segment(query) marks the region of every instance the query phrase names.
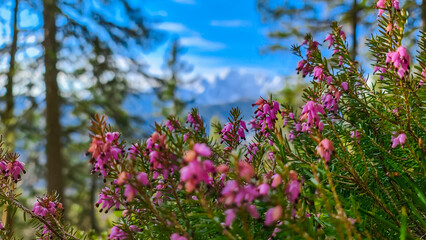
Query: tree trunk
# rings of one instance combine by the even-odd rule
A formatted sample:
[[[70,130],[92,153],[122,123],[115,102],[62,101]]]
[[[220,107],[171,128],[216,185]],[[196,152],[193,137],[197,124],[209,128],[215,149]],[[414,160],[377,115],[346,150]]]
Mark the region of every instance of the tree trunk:
[[[16,60],[15,62],[17,49],[18,31],[18,25],[17,21],[18,15],[18,9],[19,1],[15,0],[15,6],[14,11],[12,16],[14,18],[11,22],[13,31],[12,42],[10,50],[10,57],[9,70],[7,74],[7,78],[5,98],[6,106],[5,110],[2,117],[2,120],[5,127],[6,128],[5,133],[6,144],[8,144],[8,146],[13,152],[15,139],[14,138],[14,125],[13,121],[14,107],[15,103],[14,102],[14,94],[13,92],[14,78],[16,67]]]
[[[426,31],[426,0],[423,0],[421,6],[421,11],[422,27],[423,31]]]
[[[357,0],[353,0],[352,13],[351,21],[352,35],[352,44],[351,55],[353,59],[355,59],[357,54],[357,33],[358,15],[359,10],[358,7]]]
[[[18,30],[18,24],[19,0],[14,0],[15,8],[14,8],[11,21],[13,34],[12,37],[12,42],[10,50],[10,58],[9,69],[7,75],[6,90],[5,97],[6,107],[2,117],[2,121],[5,128],[5,139],[7,144],[11,151],[13,151],[15,144],[15,137],[14,130],[15,132],[14,113],[14,105],[15,107],[13,88],[14,82],[14,78],[16,67],[16,54],[17,50]],[[8,205],[6,202],[3,207],[2,221],[5,227],[8,234],[8,237],[12,238],[14,221],[13,217],[14,207],[13,205]],[[8,190],[9,193],[13,194],[14,188]]]
[[[64,184],[63,167],[63,160],[61,154],[61,135],[60,112],[60,94],[57,81],[58,70],[56,66],[57,62],[58,44],[56,40],[56,34],[57,30],[56,23],[56,17],[57,5],[56,0],[43,0],[44,36],[43,46],[44,48],[45,79],[46,95],[46,147],[47,169],[47,188],[49,193],[57,192],[63,199]]]
[[[90,203],[91,207],[90,210],[90,214],[91,230],[92,228],[95,232],[96,233],[100,233],[95,213],[97,212],[97,209],[95,207],[94,202],[96,202],[96,196],[97,184],[97,180],[98,176],[96,175],[92,175],[91,178],[90,198]]]

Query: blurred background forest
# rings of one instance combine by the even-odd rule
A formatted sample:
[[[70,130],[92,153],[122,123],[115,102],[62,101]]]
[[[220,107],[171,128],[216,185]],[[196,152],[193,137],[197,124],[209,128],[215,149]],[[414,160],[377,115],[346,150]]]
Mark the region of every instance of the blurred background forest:
[[[361,50],[366,40],[362,37],[375,30],[375,1],[367,0],[301,1],[278,0],[38,0],[2,0],[0,4],[0,128],[9,148],[21,154],[21,161],[26,163],[27,175],[21,183],[24,190],[22,197],[29,205],[46,190],[59,192],[66,206],[66,220],[82,230],[104,231],[115,217],[98,213],[94,205],[97,200],[99,179],[90,175],[89,159],[85,155],[89,141],[87,126],[90,118],[96,113],[107,115],[114,128],[120,130],[129,142],[143,138],[152,132],[154,121],[162,121],[169,113],[181,117],[193,107],[198,107],[206,123],[225,120],[231,107],[239,106],[246,118],[252,115],[251,103],[261,96],[266,97],[270,94],[281,102],[299,106],[302,89],[307,84],[295,72],[297,58],[289,51],[291,45],[301,43],[305,34],[311,32],[318,41],[324,39],[331,21],[340,21],[352,47],[352,56],[358,60],[369,58],[368,52]],[[409,24],[411,44],[415,42],[416,32],[426,21],[426,1],[407,0],[399,3],[412,14]],[[22,223],[17,215],[15,221],[18,230]],[[367,73],[372,71],[365,66]]]

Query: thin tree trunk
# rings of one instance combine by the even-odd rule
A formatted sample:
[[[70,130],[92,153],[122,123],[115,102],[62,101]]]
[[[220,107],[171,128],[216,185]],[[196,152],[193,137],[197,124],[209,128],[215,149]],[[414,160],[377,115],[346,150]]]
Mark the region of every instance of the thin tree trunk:
[[[10,52],[10,57],[9,70],[7,74],[6,92],[5,95],[6,107],[2,119],[3,123],[6,128],[6,142],[12,151],[14,147],[14,129],[13,124],[14,104],[15,106],[14,99],[13,87],[14,83],[14,78],[16,67],[16,60],[15,62],[17,49],[18,31],[18,25],[17,21],[18,15],[18,9],[19,1],[15,0],[15,6],[13,14],[12,27],[13,31],[12,42]]]
[[[55,18],[56,19],[57,4],[55,0],[43,0],[44,34],[44,39],[43,43],[44,51],[45,77],[46,95],[46,146],[47,168],[47,190],[51,193],[56,191],[63,199],[64,184],[63,169],[63,160],[61,154],[61,150],[62,146],[61,141],[60,106],[61,99],[57,81],[58,70],[56,66],[57,62],[58,44],[56,40],[56,34],[57,30]]]
[[[97,188],[97,175],[92,175],[91,179],[90,198],[90,203],[91,207],[90,210],[90,215],[91,229],[92,229],[97,233],[99,233],[100,232],[97,223],[95,212],[97,212],[97,209],[96,211],[94,203],[96,200],[96,196],[95,196]]]
[[[426,31],[426,0],[423,0],[421,6],[421,11],[422,27],[423,31]]]
[[[357,54],[357,33],[358,15],[359,10],[358,7],[357,0],[353,0],[352,13],[351,25],[352,31],[352,44],[351,55],[353,59],[355,59]]]
[[[2,120],[5,127],[5,134],[6,142],[12,152],[15,145],[14,124],[13,120],[14,116],[14,105],[15,107],[13,88],[14,82],[14,78],[16,67],[16,61],[15,63],[17,49],[18,31],[18,24],[19,0],[15,0],[15,7],[12,15],[13,19],[11,22],[13,31],[12,42],[10,52],[10,57],[9,70],[7,74],[6,92],[5,95],[6,107],[2,117]],[[3,207],[3,212],[2,221],[10,237],[13,232],[13,214],[14,206],[6,204]],[[8,189],[8,191],[12,193],[14,189]]]

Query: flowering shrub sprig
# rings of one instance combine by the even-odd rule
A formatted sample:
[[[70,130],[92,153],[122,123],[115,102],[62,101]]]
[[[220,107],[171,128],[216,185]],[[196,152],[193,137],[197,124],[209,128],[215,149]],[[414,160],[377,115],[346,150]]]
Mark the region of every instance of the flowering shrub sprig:
[[[331,58],[324,57],[321,44],[308,35],[303,43],[293,47],[295,54],[303,59],[296,66],[304,77],[312,77],[312,85],[304,91],[305,104],[301,110],[294,110],[273,100],[261,98],[254,103],[254,116],[247,126],[238,109],[231,109],[229,123],[213,125],[220,137],[218,141],[208,138],[202,119],[194,109],[188,116],[185,124],[172,117],[164,125],[156,124],[155,132],[145,141],[132,145],[128,151],[117,133],[111,130],[104,117],[96,116],[92,123],[92,143],[89,151],[92,155],[93,172],[100,172],[106,180],[107,185],[100,195],[98,205],[107,211],[112,208],[122,211],[122,216],[110,232],[109,239],[210,239],[217,238],[238,239],[306,239],[329,238],[345,239],[384,238],[421,238],[426,231],[425,212],[425,162],[426,148],[423,142],[425,135],[425,92],[423,86],[426,64],[426,47],[424,37],[419,42],[420,49],[416,64],[412,62],[409,51],[401,44],[407,14],[399,8],[398,1],[378,1],[380,34],[371,38],[368,44],[376,59],[373,76],[366,77],[357,63],[350,57],[345,32],[334,22],[331,33],[325,39],[332,50]]]
[[[312,79],[311,84],[304,92],[304,106],[299,110],[270,99],[259,98],[254,104],[253,118],[247,125],[238,108],[232,109],[226,125],[214,124],[218,140],[207,135],[203,119],[195,108],[188,114],[185,123],[171,116],[164,124],[155,124],[155,130],[148,139],[129,145],[121,140],[120,133],[112,130],[105,117],[96,115],[91,122],[90,135],[92,139],[88,152],[93,173],[103,177],[105,185],[96,204],[100,212],[119,211],[121,216],[113,225],[108,235],[108,239],[169,239],[173,240],[214,239],[422,239],[426,232],[426,148],[424,141],[426,134],[426,92],[423,86],[426,76],[426,33],[420,33],[418,56],[414,58],[402,43],[407,14],[399,5],[399,0],[379,0],[377,4],[379,33],[368,40],[368,45],[375,60],[371,75],[365,74],[355,60],[350,57],[345,33],[337,23],[331,24],[332,31],[323,42],[329,43],[325,48],[309,34],[301,44],[293,46],[294,53],[301,58],[296,67],[297,72]],[[37,221],[38,239],[76,239],[75,234],[61,223],[63,207],[55,196],[47,195],[39,198],[31,211],[16,201],[15,186],[25,171],[17,155],[0,151],[1,181],[0,202],[21,209]],[[11,233],[7,223],[0,225],[0,237],[11,240]]]

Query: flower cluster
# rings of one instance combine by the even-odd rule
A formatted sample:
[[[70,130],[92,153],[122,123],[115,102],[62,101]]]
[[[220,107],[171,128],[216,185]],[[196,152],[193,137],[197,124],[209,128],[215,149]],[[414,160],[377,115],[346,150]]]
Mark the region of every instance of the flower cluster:
[[[99,135],[93,136],[91,144],[88,153],[92,153],[92,158],[91,162],[93,165],[92,173],[100,172],[100,173],[105,179],[109,172],[109,166],[112,166],[114,162],[119,160],[119,155],[123,153],[123,150],[118,145],[119,132],[106,132],[103,138]]]
[[[24,168],[24,164],[15,158],[10,161],[8,161],[5,159],[0,159],[0,169],[1,169],[4,176],[6,179],[8,176],[12,176],[11,177],[16,184],[21,178],[21,173],[23,173],[25,174],[26,172]]]
[[[306,121],[302,123],[302,127],[301,131],[304,132],[309,132],[311,129],[311,127],[315,127],[320,131],[322,131],[323,127],[324,126],[318,113],[320,113],[325,116],[325,112],[322,105],[313,101],[308,101],[303,107],[301,114],[300,121],[302,121],[306,120]]]
[[[280,111],[280,106],[278,102],[276,101],[266,101],[265,99],[261,98],[255,102],[252,106],[257,106],[255,113],[256,114],[255,119],[254,119],[249,123],[253,126],[251,127],[257,131],[260,131],[265,137],[270,136],[266,129],[274,130],[276,121],[278,120],[277,115]]]
[[[245,121],[241,120],[234,126],[235,125],[229,122],[230,123],[225,124],[224,128],[220,131],[222,142],[226,141],[235,142],[239,142],[240,138],[245,140],[246,139],[245,132],[248,132]]]
[[[386,63],[391,63],[397,72],[398,76],[402,79],[406,73],[408,73],[410,61],[410,56],[406,48],[402,46],[399,46],[396,51],[387,53]]]

